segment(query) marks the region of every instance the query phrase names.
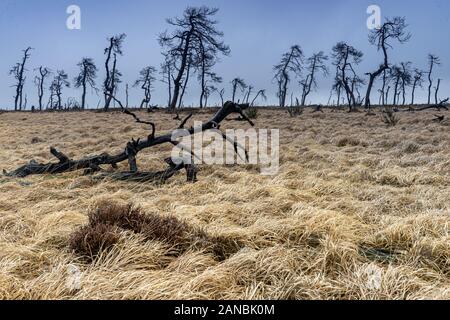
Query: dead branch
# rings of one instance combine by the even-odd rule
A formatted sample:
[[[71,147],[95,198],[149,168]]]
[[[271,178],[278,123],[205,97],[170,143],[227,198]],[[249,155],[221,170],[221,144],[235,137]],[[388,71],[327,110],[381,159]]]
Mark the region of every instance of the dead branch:
[[[123,152],[113,155],[105,153],[89,157],[82,158],[78,160],[71,159],[63,153],[52,147],[50,150],[51,154],[57,158],[60,162],[43,163],[39,163],[34,160],[23,166],[11,172],[7,172],[3,170],[4,175],[11,177],[18,177],[22,178],[30,175],[51,174],[56,174],[85,169],[85,173],[99,172],[102,165],[110,165],[116,170],[117,164],[128,160],[130,171],[123,173],[119,173],[114,177],[130,180],[139,179],[150,180],[161,179],[165,181],[179,170],[186,169],[188,176],[188,180],[195,181],[196,177],[196,168],[183,162],[183,166],[179,166],[169,163],[169,170],[157,173],[147,173],[139,172],[137,167],[136,158],[140,151],[159,145],[167,143],[180,146],[177,142],[172,140],[173,132],[156,137],[153,129],[153,134],[143,140],[139,139],[128,142]],[[246,118],[243,111],[248,108],[248,105],[241,105],[231,102],[227,102],[210,120],[198,128],[192,127],[186,130],[190,136],[196,133],[219,128],[221,122],[227,118],[231,114],[236,113]],[[138,117],[135,115],[139,123],[151,124],[151,122],[140,121]],[[252,125],[254,124],[247,118],[246,120]],[[184,126],[189,118],[181,124]],[[128,111],[126,114],[134,115]],[[238,146],[234,144],[236,151]],[[225,135],[223,138],[229,140]],[[124,110],[126,109],[119,103]],[[119,102],[119,100],[112,98]]]
[[[450,99],[450,98],[448,98],[446,99],[441,101],[440,103],[428,106],[422,107],[423,108],[414,109],[414,111],[423,111],[431,109],[437,109],[439,112],[442,108],[443,109],[447,111],[449,110],[447,105]]]

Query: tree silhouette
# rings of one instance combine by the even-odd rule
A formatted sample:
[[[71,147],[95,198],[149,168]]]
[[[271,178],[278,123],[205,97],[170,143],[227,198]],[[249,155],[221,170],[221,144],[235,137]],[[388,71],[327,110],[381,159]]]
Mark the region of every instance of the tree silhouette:
[[[86,96],[87,86],[89,85],[92,89],[96,90],[95,84],[95,80],[97,76],[97,72],[98,70],[92,58],[83,58],[81,62],[76,65],[80,68],[80,73],[74,80],[74,88],[82,88],[82,92],[81,109],[85,110],[86,102]]]
[[[307,77],[300,83],[303,86],[301,105],[305,106],[306,98],[311,92],[313,88],[317,88],[317,83],[316,78],[318,72],[322,72],[323,76],[328,76],[328,69],[325,63],[329,58],[321,51],[314,54],[306,61],[308,73]]]
[[[41,66],[40,66],[38,70],[39,70],[39,75],[35,77],[34,82],[37,87],[38,91],[38,95],[39,109],[41,112],[43,109],[43,100],[45,83],[45,79],[51,74],[51,70],[45,67]]]
[[[370,97],[372,88],[375,80],[385,71],[389,69],[388,52],[388,48],[392,48],[389,40],[396,40],[400,43],[406,43],[412,36],[406,31],[407,25],[404,18],[400,17],[396,17],[392,19],[386,19],[386,22],[379,28],[372,30],[369,36],[369,41],[372,45],[376,45],[378,50],[383,50],[384,61],[375,72],[366,74],[370,77],[369,78],[365,100],[365,106],[366,108],[370,107]]]
[[[411,105],[414,105],[415,99],[415,92],[417,87],[418,87],[422,88],[424,80],[423,77],[425,73],[425,72],[418,69],[415,69],[414,71],[412,87],[412,94]]]
[[[250,105],[250,106],[254,106],[255,103],[257,99],[261,96],[263,100],[267,101],[266,90],[262,89],[263,90],[259,90],[253,99]]]
[[[187,69],[190,56],[192,60],[200,63],[204,60],[200,58],[204,52],[211,56],[215,62],[220,54],[227,55],[230,53],[230,48],[220,40],[224,34],[216,29],[217,21],[212,19],[217,13],[219,9],[204,6],[200,7],[188,7],[181,18],[167,19],[167,23],[176,29],[171,33],[165,32],[160,35],[159,40],[160,45],[165,49],[168,56],[173,63],[175,74],[169,81],[173,81],[173,93],[169,107],[172,112],[176,108],[182,87],[183,79],[187,73]]]
[[[402,101],[402,105],[406,105],[406,88],[412,84],[413,82],[413,77],[411,69],[411,62],[402,62],[401,65],[402,72],[401,73],[401,77],[402,95],[403,99]]]
[[[278,87],[279,107],[286,107],[286,98],[289,84],[292,78],[292,74],[296,77],[300,77],[303,69],[303,51],[299,45],[295,45],[290,48],[290,51],[282,55],[280,63],[274,66],[275,77]]]
[[[172,99],[172,86],[173,68],[174,70],[173,62],[170,55],[166,54],[163,56],[165,57],[164,61],[161,65],[161,69],[160,72],[162,76],[161,82],[162,80],[162,82],[167,84],[168,88],[168,105],[169,107]]]
[[[247,85],[243,79],[239,78],[236,78],[231,81],[232,87],[232,102],[235,102],[236,94],[236,93],[238,89],[242,92],[243,92],[247,89]]]
[[[14,76],[16,83],[14,86],[16,89],[16,93],[14,99],[14,105],[15,111],[22,110],[23,102],[23,90],[26,78],[25,73],[27,71],[25,67],[27,62],[31,55],[30,52],[33,48],[29,47],[23,51],[23,56],[22,60],[11,68],[9,74]]]
[[[107,48],[105,48],[104,53],[106,55],[105,66],[106,76],[103,84],[105,104],[104,108],[106,112],[111,105],[112,97],[115,93],[117,89],[116,87],[118,83],[117,81],[119,78],[119,73],[117,70],[117,55],[123,55],[122,48],[123,42],[126,38],[126,34],[121,34],[108,38],[109,44]]]
[[[53,101],[53,96],[56,96],[57,100],[55,105],[51,104],[51,107],[57,109],[62,110],[63,107],[62,102],[62,89],[65,87],[69,88],[70,87],[70,83],[68,81],[68,76],[65,72],[64,70],[58,70],[56,75],[50,87],[51,95],[51,101]]]
[[[144,108],[142,107],[148,108],[151,100],[151,93],[153,88],[153,84],[155,80],[155,78],[154,74],[155,74],[157,70],[153,67],[151,66],[147,66],[140,71],[139,78],[135,81],[134,86],[135,87],[140,86],[141,88],[144,92],[144,97],[140,105],[140,108]]]
[[[439,57],[435,55],[431,54],[429,54],[428,59],[429,70],[428,73],[428,79],[429,83],[428,90],[428,104],[432,103],[431,102],[431,91],[433,84],[432,74],[435,66],[436,64],[437,66],[441,65],[441,61]]]
[[[438,79],[438,81],[437,85],[435,89],[435,104],[438,105],[439,103],[438,99],[438,95],[440,87],[440,86],[442,79]]]
[[[355,79],[356,74],[354,70],[353,65],[358,65],[362,61],[363,53],[352,46],[347,44],[344,42],[339,42],[333,47],[332,51],[333,63],[336,67],[339,72],[337,77],[339,85],[345,89],[349,103],[349,111],[351,112],[356,111],[357,101],[351,86]],[[353,76],[351,77],[347,76],[350,72]],[[350,80],[352,83],[349,83]]]

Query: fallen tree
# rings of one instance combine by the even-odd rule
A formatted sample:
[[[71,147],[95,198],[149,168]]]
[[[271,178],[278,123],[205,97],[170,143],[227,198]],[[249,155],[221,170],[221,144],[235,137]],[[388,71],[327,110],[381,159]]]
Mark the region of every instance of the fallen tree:
[[[146,149],[163,144],[171,144],[190,152],[193,158],[195,154],[177,141],[173,141],[172,137],[175,130],[165,135],[156,136],[156,127],[153,122],[143,121],[134,113],[124,107],[120,101],[113,96],[110,97],[118,102],[123,112],[124,113],[133,117],[137,123],[149,125],[151,132],[145,139],[133,140],[129,142],[121,153],[113,155],[106,153],[82,158],[78,160],[71,159],[63,153],[53,147],[50,148],[50,152],[59,162],[42,163],[32,160],[27,164],[16,169],[10,172],[3,170],[4,176],[24,178],[31,175],[56,174],[85,169],[84,174],[90,174],[102,171],[101,165],[109,165],[114,169],[118,168],[117,164],[127,160],[130,170],[125,172],[103,173],[96,177],[103,178],[109,177],[120,180],[143,181],[154,181],[159,180],[163,182],[171,177],[180,170],[185,169],[187,174],[187,180],[191,182],[196,181],[197,169],[192,163],[192,161],[181,160],[176,163],[171,159],[165,160],[169,167],[165,171],[155,172],[139,172],[136,159],[139,152]],[[244,112],[249,106],[248,104],[238,104],[231,102],[227,102],[210,120],[198,128],[192,127],[185,131],[190,135],[199,132],[203,132],[212,129],[220,129],[220,123],[232,114],[238,114],[253,126],[253,124],[247,117]],[[245,148],[237,144],[237,142],[227,137],[225,133],[222,133],[223,138],[233,144],[236,153],[240,147],[245,151],[246,157],[248,157]],[[183,129],[187,122],[192,116],[191,114],[181,122],[180,126],[176,130]]]

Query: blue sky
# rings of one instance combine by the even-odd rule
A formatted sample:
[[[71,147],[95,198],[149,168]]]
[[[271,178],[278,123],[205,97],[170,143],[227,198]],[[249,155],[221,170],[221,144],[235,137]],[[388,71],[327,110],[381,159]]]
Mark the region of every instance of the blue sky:
[[[124,75],[122,84],[133,83],[142,67],[149,65],[158,67],[162,61],[160,48],[157,42],[158,34],[168,28],[164,18],[181,15],[186,6],[206,5],[220,8],[217,18],[220,22],[219,27],[225,34],[224,40],[231,48],[231,56],[222,58],[214,70],[224,78],[223,86],[230,95],[230,81],[238,75],[256,88],[267,89],[270,103],[276,103],[272,68],[291,45],[298,44],[303,48],[306,56],[321,50],[329,53],[336,41],[347,41],[365,53],[364,62],[357,68],[360,75],[373,70],[381,63],[381,55],[368,43],[366,21],[368,17],[366,10],[370,4],[380,5],[383,16],[405,16],[413,37],[409,43],[395,46],[391,54],[391,62],[412,61],[415,67],[426,68],[426,55],[431,52],[440,56],[443,64],[437,71],[436,76],[444,79],[442,85],[442,96],[450,95],[450,80],[448,76],[450,65],[450,42],[447,37],[450,27],[450,2],[446,0],[415,1],[317,0],[313,1],[295,0],[172,0],[168,1],[142,0],[73,0],[69,1],[61,0],[0,0],[0,40],[2,44],[0,66],[0,108],[12,107],[14,94],[13,81],[7,71],[20,59],[21,51],[28,46],[35,48],[29,62],[26,89],[29,105],[37,105],[37,91],[33,84],[34,69],[42,65],[54,70],[65,69],[71,79],[78,73],[76,65],[83,56],[93,57],[100,69],[98,83],[104,78],[103,62],[107,36],[125,32],[128,36],[124,44],[124,56],[119,59],[119,68]],[[66,29],[67,7],[72,4],[79,5],[82,13],[82,30],[70,30]],[[319,90],[311,95],[309,100],[316,102],[327,102],[332,79],[320,79]],[[163,104],[167,101],[166,87],[158,81],[153,94],[155,103]],[[194,82],[189,86],[186,104],[198,104],[198,87]],[[138,89],[131,89],[130,103],[137,104],[143,95]],[[89,93],[88,102],[90,107],[96,107],[101,97]],[[64,91],[64,97],[79,97],[80,93],[72,88]],[[296,95],[300,95],[297,83],[293,81],[291,88]],[[118,94],[123,99],[124,93],[123,86]],[[418,99],[424,98],[424,94],[419,93]]]

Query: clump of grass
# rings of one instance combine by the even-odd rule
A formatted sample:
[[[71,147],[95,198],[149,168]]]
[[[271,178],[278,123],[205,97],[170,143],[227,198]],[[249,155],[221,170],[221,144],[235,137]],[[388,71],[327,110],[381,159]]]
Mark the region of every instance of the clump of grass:
[[[300,106],[290,106],[292,107],[288,107],[287,110],[290,117],[297,117],[303,114],[304,109]]]
[[[111,203],[113,204],[103,204],[89,214],[89,224],[76,232],[71,239],[70,246],[75,252],[84,256],[87,255],[94,258],[104,249],[110,248],[119,239],[112,239],[112,233],[114,230],[121,229],[134,232],[143,235],[147,241],[160,241],[169,244],[174,250],[175,255],[180,255],[191,248],[205,250],[211,253],[220,260],[224,260],[232,254],[238,251],[240,247],[236,242],[227,238],[218,236],[214,237],[209,235],[204,231],[198,228],[193,227],[173,216],[162,216],[151,213],[143,213],[141,209],[130,204],[122,205]]]
[[[360,140],[356,139],[352,137],[346,137],[339,139],[337,142],[337,146],[339,147],[354,146],[358,146],[361,144]]]
[[[385,107],[383,111],[382,112],[382,121],[389,127],[393,127],[397,125],[399,121],[398,117],[396,116],[394,111],[392,107]]]
[[[119,242],[120,236],[119,230],[115,227],[111,225],[100,223],[92,225],[92,224],[84,226],[71,235],[69,245],[70,249],[78,255],[90,261],[95,260],[103,251],[107,251],[112,248],[115,244]]]
[[[249,108],[245,111],[246,115],[249,119],[254,119],[258,118],[258,109],[254,107],[251,107]]]

